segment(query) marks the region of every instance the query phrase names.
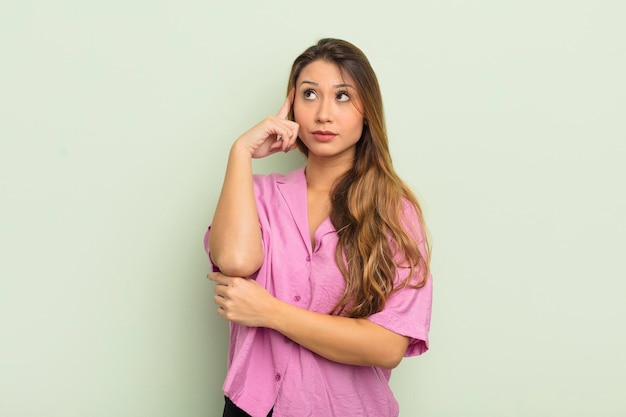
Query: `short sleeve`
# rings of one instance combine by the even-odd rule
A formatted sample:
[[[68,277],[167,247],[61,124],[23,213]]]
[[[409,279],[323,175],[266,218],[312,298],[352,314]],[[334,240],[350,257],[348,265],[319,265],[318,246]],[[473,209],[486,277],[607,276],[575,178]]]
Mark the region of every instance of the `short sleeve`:
[[[395,292],[389,297],[383,310],[368,317],[368,320],[396,333],[409,337],[411,339],[407,350],[405,356],[416,356],[428,351],[428,336],[430,328],[430,324],[432,304],[432,280],[430,275],[426,284],[420,288],[405,287]]]
[[[406,336],[411,339],[405,356],[416,356],[428,351],[428,337],[430,326],[432,303],[432,294],[433,288],[432,277],[429,272],[425,285],[420,288],[416,288],[409,285],[404,286],[391,294],[387,300],[383,310],[370,316],[368,320],[396,333]],[[411,205],[407,203],[404,206],[404,216],[403,221],[408,230],[414,231],[414,237],[423,256],[427,257],[429,255],[425,245],[424,232],[421,228],[417,213]],[[407,279],[410,269],[406,267],[399,267],[395,283],[399,285]]]

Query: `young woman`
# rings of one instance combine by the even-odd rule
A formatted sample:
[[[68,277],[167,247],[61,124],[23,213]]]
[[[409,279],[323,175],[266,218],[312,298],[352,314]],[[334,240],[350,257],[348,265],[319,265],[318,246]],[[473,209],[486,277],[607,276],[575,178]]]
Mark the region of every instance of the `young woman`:
[[[325,38],[296,58],[290,73],[287,100],[276,116],[270,116],[243,134],[232,144],[222,190],[211,226],[205,237],[205,246],[214,267],[208,278],[215,282],[215,300],[218,314],[231,322],[228,371],[224,387],[226,402],[224,416],[378,416],[398,416],[398,405],[388,385],[391,371],[405,356],[419,355],[428,349],[432,287],[429,269],[429,251],[419,204],[412,193],[394,171],[389,154],[380,88],[366,56],[350,42]],[[306,155],[306,166],[286,175],[252,175],[251,160],[282,151],[289,152],[297,147]]]

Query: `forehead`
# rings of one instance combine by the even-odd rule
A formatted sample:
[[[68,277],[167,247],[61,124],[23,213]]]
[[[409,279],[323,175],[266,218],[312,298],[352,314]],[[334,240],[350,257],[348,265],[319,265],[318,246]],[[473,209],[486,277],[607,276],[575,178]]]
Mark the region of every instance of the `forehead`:
[[[316,60],[306,66],[302,69],[296,82],[297,85],[305,81],[315,82],[321,86],[333,86],[343,84],[350,84],[351,86],[355,86],[353,79],[346,71],[344,71],[335,63],[322,60]]]

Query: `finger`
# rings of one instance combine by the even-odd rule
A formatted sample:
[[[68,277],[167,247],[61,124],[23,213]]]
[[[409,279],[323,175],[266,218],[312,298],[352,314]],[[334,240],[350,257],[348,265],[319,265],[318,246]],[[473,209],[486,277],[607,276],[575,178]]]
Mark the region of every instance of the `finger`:
[[[284,150],[288,144],[294,141],[294,129],[291,125],[289,121],[285,120],[280,120],[273,128],[272,130],[275,136],[275,140],[270,144],[270,150],[274,150],[282,148]]]
[[[226,318],[226,312],[224,308],[222,307],[218,307],[217,310],[218,315],[224,318]]]
[[[291,125],[289,126],[290,130],[289,138],[287,140],[283,140],[282,149],[284,152],[288,152],[296,148],[296,144],[298,137],[299,126],[295,123],[291,122]]]
[[[296,148],[296,144],[298,139],[299,129],[300,127],[298,123],[292,122],[292,137],[290,142],[289,143],[289,150],[292,150]]]
[[[292,140],[291,140],[283,142],[282,151],[285,152],[285,153],[290,151],[291,145],[293,143]]]
[[[229,285],[232,279],[218,272],[213,272],[208,274],[208,279],[215,282],[216,284],[221,285]]]
[[[218,284],[213,288],[213,292],[215,295],[215,297],[220,297],[220,299],[224,300],[232,298],[231,297],[231,291],[232,287],[227,285],[219,284]]]
[[[220,297],[221,299],[225,299],[227,296],[227,294],[229,287],[225,285],[219,285],[219,284],[214,287],[215,298],[216,297]]]
[[[291,107],[294,95],[294,89],[291,89],[289,92],[285,101],[276,116],[282,119],[286,119],[288,116],[291,109]]]
[[[225,299],[223,297],[216,295],[214,297],[214,301],[218,306],[220,309],[224,309],[224,303]]]
[[[272,151],[276,151],[280,150],[283,146],[284,142],[284,137],[281,135],[277,135],[277,139],[271,143],[269,148],[271,152]]]
[[[270,147],[270,152],[276,152],[282,149],[282,145],[283,147],[282,142],[278,141],[279,142],[274,142]]]

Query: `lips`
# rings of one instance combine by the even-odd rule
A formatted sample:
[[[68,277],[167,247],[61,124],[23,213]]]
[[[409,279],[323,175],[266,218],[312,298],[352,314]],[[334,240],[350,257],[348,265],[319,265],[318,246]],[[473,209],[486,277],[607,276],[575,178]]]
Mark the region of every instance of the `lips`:
[[[323,142],[327,142],[333,139],[333,138],[338,135],[334,132],[330,131],[326,131],[316,130],[318,131],[313,131],[312,134],[314,136],[316,140]]]

